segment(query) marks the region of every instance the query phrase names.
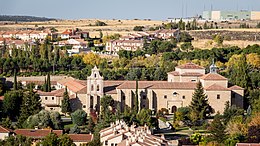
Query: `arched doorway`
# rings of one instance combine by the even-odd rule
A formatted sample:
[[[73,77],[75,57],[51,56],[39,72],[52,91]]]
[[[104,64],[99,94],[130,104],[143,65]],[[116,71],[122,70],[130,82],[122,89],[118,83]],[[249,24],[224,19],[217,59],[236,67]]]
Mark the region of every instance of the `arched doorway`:
[[[177,111],[177,107],[176,106],[172,106],[171,111],[173,113],[175,113]]]

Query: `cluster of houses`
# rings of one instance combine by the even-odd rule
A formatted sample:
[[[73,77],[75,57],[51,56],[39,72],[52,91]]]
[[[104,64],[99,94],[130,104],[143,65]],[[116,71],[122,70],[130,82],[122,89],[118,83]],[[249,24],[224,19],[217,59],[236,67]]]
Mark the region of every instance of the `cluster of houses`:
[[[12,48],[16,47],[17,49],[21,49],[26,50],[24,49],[30,48],[34,45],[36,45],[36,41],[37,39],[40,43],[44,43],[42,41],[48,37],[53,40],[55,39],[58,41],[53,44],[60,47],[65,46],[69,46],[68,53],[71,54],[76,54],[87,49],[87,41],[83,40],[86,38],[89,38],[89,32],[86,32],[72,29],[68,29],[60,33],[56,32],[53,32],[49,30],[42,31],[30,30],[9,31],[0,31],[0,46],[6,45],[8,48]]]
[[[63,133],[64,135],[63,130],[42,129],[17,129],[13,130],[6,128],[2,126],[0,126],[0,139],[3,140],[13,135],[13,136],[20,135],[27,137],[32,139],[34,144],[33,145],[40,141],[44,138],[49,134],[51,133],[55,133],[57,136],[61,136]],[[91,141],[92,141],[93,137],[93,134],[68,134],[68,135],[72,140],[75,145],[78,146],[85,144],[86,144]]]
[[[120,50],[135,51],[138,49],[143,49],[144,44],[145,42],[149,43],[151,41],[155,39],[158,39],[167,40],[171,38],[175,38],[178,37],[179,33],[179,30],[177,29],[173,30],[162,29],[152,32],[140,32],[133,34],[128,34],[127,36],[123,36],[118,39],[120,40],[111,40],[107,42],[106,43],[106,51],[111,52],[117,52]]]
[[[168,140],[165,139],[164,135],[160,135],[162,136],[160,137],[153,135],[152,136],[152,132],[147,125],[138,127],[133,124],[134,125],[129,126],[123,121],[116,121],[115,123],[111,123],[109,127],[101,130],[100,133],[100,140],[103,146],[166,146],[171,145]]]

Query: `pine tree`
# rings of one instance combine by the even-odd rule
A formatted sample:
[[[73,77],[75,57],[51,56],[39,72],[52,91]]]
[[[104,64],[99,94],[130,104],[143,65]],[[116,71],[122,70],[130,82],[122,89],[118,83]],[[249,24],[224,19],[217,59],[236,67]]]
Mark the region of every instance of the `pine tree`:
[[[191,117],[194,123],[195,122],[199,120],[204,120],[206,118],[206,114],[210,114],[212,111],[210,105],[209,106],[207,97],[204,92],[201,82],[198,82],[197,86],[195,90],[195,91],[192,96],[192,100],[190,105],[191,111]]]
[[[14,72],[14,86],[13,84],[14,90],[17,90],[18,89],[17,84],[17,74],[15,69]]]
[[[210,138],[213,141],[218,141],[216,142],[221,143],[225,140],[226,136],[225,131],[225,126],[222,121],[221,119],[221,115],[220,117],[219,113],[216,115],[215,115],[214,119],[211,124],[209,128],[209,132],[211,133]]]
[[[61,108],[62,113],[66,114],[65,115],[70,112],[71,112],[70,101],[69,102],[69,97],[67,89],[67,88],[66,86],[65,91],[63,95],[63,98]]]
[[[41,107],[41,103],[40,96],[37,94],[31,89],[30,90],[30,91],[23,96],[23,99],[20,111],[21,114],[18,120],[18,126],[22,128],[22,125],[26,119],[30,116],[38,113],[39,111],[40,113]]]

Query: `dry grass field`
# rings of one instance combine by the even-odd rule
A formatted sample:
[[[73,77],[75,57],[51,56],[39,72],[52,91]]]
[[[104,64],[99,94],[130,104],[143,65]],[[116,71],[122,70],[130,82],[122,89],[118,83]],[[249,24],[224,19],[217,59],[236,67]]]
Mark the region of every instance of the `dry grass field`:
[[[82,19],[80,20],[60,20],[56,21],[40,22],[27,22],[15,24],[10,24],[6,25],[2,24],[0,26],[0,30],[15,30],[25,28],[30,28],[34,29],[37,27],[42,27],[49,28],[54,27],[60,32],[64,31],[65,29],[74,28],[78,28],[83,30],[84,31],[89,31],[91,37],[99,36],[99,32],[101,29],[104,35],[118,33],[123,35],[126,34],[133,32],[134,25],[135,26],[139,26],[152,27],[160,25],[165,22],[161,21],[147,20],[115,20],[98,20],[104,22],[108,25],[106,26],[91,26],[89,25],[94,25],[97,20],[98,19]]]
[[[165,21],[143,20],[121,20],[117,19],[111,20],[89,19],[81,19],[79,20],[59,20],[55,21],[39,22],[24,22],[16,24],[12,23],[14,24],[8,23],[9,24],[0,23],[0,31],[5,30],[15,30],[26,29],[26,28],[30,29],[34,29],[38,27],[52,28],[53,27],[57,29],[60,32],[65,31],[63,30],[74,28],[72,29],[78,28],[83,30],[84,31],[89,31],[91,37],[99,37],[100,31],[102,31],[103,35],[108,35],[116,33],[118,33],[122,35],[124,35],[135,32],[133,30],[134,26],[143,26],[146,28],[158,26],[162,24],[163,23],[168,23]],[[226,46],[231,46],[236,45],[243,48],[247,46],[248,45],[256,44],[260,44],[260,42],[246,41],[239,41],[234,40],[230,41],[224,41],[223,45]],[[216,47],[215,43],[211,44],[210,45],[210,40],[205,40],[202,39],[198,40],[194,40],[192,43],[195,48],[200,48],[204,49],[209,48]],[[231,29],[217,29],[217,30],[240,31],[244,31],[259,32],[260,34],[260,29],[254,29],[256,28],[248,29],[244,29],[235,28]],[[107,26],[93,26],[97,20],[107,23]],[[195,30],[195,32],[198,31],[212,31],[210,30]],[[213,32],[216,29],[212,29]]]

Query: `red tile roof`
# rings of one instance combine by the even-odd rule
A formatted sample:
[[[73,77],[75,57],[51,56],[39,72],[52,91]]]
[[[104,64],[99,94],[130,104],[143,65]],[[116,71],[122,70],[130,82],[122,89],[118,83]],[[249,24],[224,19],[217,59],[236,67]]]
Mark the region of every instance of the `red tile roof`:
[[[211,91],[230,91],[230,89],[224,87],[217,84],[212,84],[214,85],[211,85],[207,87],[203,88],[206,90]]]
[[[237,143],[236,146],[260,146],[260,143]]]
[[[176,68],[185,69],[205,69],[205,68],[190,62],[191,63],[187,63],[182,65],[177,66]]]
[[[230,87],[229,88],[229,89],[234,90],[243,90],[245,89],[239,86],[235,85]]]
[[[156,83],[152,86],[149,88],[154,89],[179,89],[194,90],[196,88],[196,84],[198,83],[190,82],[170,82],[164,81],[166,82]]]
[[[31,81],[24,81],[26,84],[33,83],[36,85],[42,85],[46,82],[42,81],[33,80]],[[51,81],[51,85],[56,85],[57,83],[57,81]]]
[[[195,72],[186,72],[180,75],[183,76],[199,76],[197,77],[202,76],[203,76],[203,74]]]
[[[62,89],[54,90],[50,92],[46,92],[38,90],[37,93],[41,96],[51,96],[62,97],[64,92],[65,92],[65,90],[63,87]]]
[[[1,126],[0,127],[0,133],[7,133],[12,132],[12,130],[7,128],[5,128]]]
[[[33,129],[18,129],[14,130],[14,134],[15,133],[18,135],[22,135],[27,137],[36,138],[43,138],[48,135],[48,134],[52,132],[58,135],[58,136],[62,135],[63,131],[62,130],[58,130],[44,129],[37,129],[39,130]]]
[[[167,73],[175,76],[179,76],[180,74],[178,73],[180,72],[174,71]]]
[[[74,142],[90,142],[93,138],[93,134],[68,134],[68,135],[73,141]]]
[[[201,77],[201,79],[206,80],[226,80],[228,79],[216,73],[209,73]]]
[[[3,101],[4,100],[4,96],[0,96],[0,101]]]
[[[76,93],[79,92],[81,93],[84,92],[85,88],[87,85],[87,81],[83,81],[74,79],[70,77],[59,81],[58,82],[58,83],[64,85],[62,86],[67,86],[68,89]]]
[[[159,81],[138,81],[138,88],[140,89],[144,89],[148,88],[153,89],[192,89],[192,90],[196,88],[196,83],[188,82],[175,82]],[[136,85],[136,81],[126,81],[117,87],[117,89],[135,89]]]

